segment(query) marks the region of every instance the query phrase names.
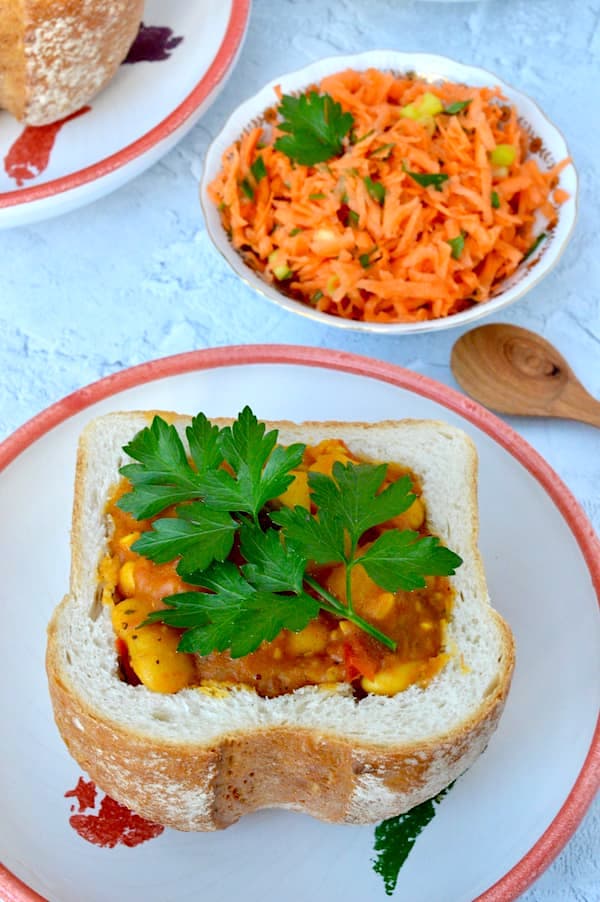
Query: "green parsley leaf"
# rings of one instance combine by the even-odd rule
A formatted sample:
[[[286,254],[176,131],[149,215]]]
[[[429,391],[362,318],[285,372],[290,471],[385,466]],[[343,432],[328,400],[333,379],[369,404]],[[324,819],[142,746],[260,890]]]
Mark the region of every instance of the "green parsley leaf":
[[[434,186],[435,190],[441,192],[443,183],[447,181],[449,177],[446,173],[419,173],[410,171],[403,162],[403,169],[406,174],[418,184],[424,187]]]
[[[349,535],[352,545],[356,546],[362,534],[372,527],[380,524],[406,511],[416,499],[408,475],[389,485],[385,490],[380,491],[386,476],[387,468],[385,464],[360,464],[335,462],[332,477],[316,472],[308,473],[313,502],[319,510],[319,522],[329,523],[339,522]]]
[[[123,450],[138,463],[125,465],[118,471],[132,483],[133,491],[123,495],[116,504],[119,508],[140,520],[153,516],[173,504],[181,501],[200,497],[202,492],[201,477],[190,467],[183,444],[175,427],[166,423],[162,418],[155,416],[150,427],[141,430]]]
[[[184,629],[205,626],[211,622],[203,607],[202,593],[197,591],[190,591],[165,597],[163,601],[172,610],[158,610],[151,612],[140,626],[158,622],[164,622],[171,626]]]
[[[303,629],[318,615],[320,604],[306,594],[296,597],[257,591],[250,600],[236,623],[236,633],[230,647],[232,658],[242,657],[255,650],[264,641],[271,642],[284,629],[297,632]]]
[[[219,436],[220,448],[225,460],[234,472],[235,476],[222,469],[207,473],[203,479],[204,501],[215,510],[241,511],[249,513],[256,519],[260,511],[269,500],[282,494],[295,478],[290,471],[301,464],[305,445],[295,444],[285,448],[276,445],[278,433],[275,429],[267,433],[263,423],[259,423],[250,408],[246,406],[232,426],[222,430]]]
[[[285,591],[292,591],[297,594],[301,594],[303,590],[303,579],[307,564],[307,558],[299,553],[294,547],[283,542],[279,531],[269,528],[265,533],[259,528],[250,524],[243,524],[240,530],[240,549],[245,560],[251,562],[243,565],[241,569],[245,577],[258,589],[272,592]]]
[[[271,520],[276,524],[282,527],[287,541],[300,550],[307,559],[313,560],[319,564],[325,564],[345,561],[344,546],[344,528],[342,522],[334,516],[330,517],[326,515],[316,518],[308,510],[298,505],[294,509],[284,508],[271,513]]]
[[[447,242],[451,248],[451,257],[456,260],[460,259],[460,257],[464,249],[465,239],[465,233],[461,233],[461,234],[452,239],[448,239]]]
[[[375,201],[381,205],[384,203],[386,188],[382,183],[372,180],[368,175],[362,179],[369,194]]]
[[[170,506],[200,495],[200,490],[194,492],[184,487],[179,488],[171,485],[150,485],[138,484],[132,491],[125,494],[117,501],[117,507],[133,516],[136,520],[142,520],[156,515]],[[120,469],[120,473],[128,479],[130,470],[127,466]]]
[[[348,222],[351,226],[356,227],[359,225],[359,214],[355,211],[349,208],[348,213]]]
[[[469,100],[455,102],[449,105],[443,109],[443,113],[450,115],[455,115],[461,112],[468,107],[471,103],[473,99],[467,99]]]
[[[184,577],[197,571],[206,569],[215,560],[224,561],[232,550],[234,538],[238,525],[227,512],[212,510],[202,503],[194,502],[187,505],[181,505],[176,509],[177,517],[170,517],[154,521],[151,530],[144,532],[132,546],[132,550],[158,563],[165,563],[182,556],[177,567],[178,572]]]
[[[127,477],[133,484],[152,482],[159,478],[175,475],[179,478],[189,478],[189,485],[193,484],[193,472],[188,463],[184,447],[175,426],[167,424],[161,417],[155,416],[150,427],[143,428],[123,450],[140,464],[128,466],[129,473]]]
[[[409,591],[426,586],[425,576],[442,575],[452,575],[463,560],[458,555],[441,545],[438,538],[431,536],[423,537],[411,530],[388,530],[381,535],[366,551],[360,558],[360,563],[375,582],[387,591],[394,592],[400,589]]]
[[[290,231],[289,236],[290,237],[294,237],[302,232],[304,230],[300,227],[295,227]]]
[[[318,200],[325,199],[326,195],[322,192],[316,192],[309,195],[309,199],[312,200]]]
[[[352,114],[342,111],[342,107],[328,94],[319,95],[315,90],[297,97],[283,95],[279,108],[282,120],[279,124],[279,129],[287,134],[275,141],[275,147],[297,163],[310,166],[320,162],[324,162],[340,154],[343,148],[343,140],[354,124]]]
[[[300,596],[283,595],[255,588],[244,576],[238,567],[229,561],[212,565],[203,575],[201,585],[211,593],[184,593],[164,599],[172,610],[154,612],[151,617],[170,625],[188,625],[188,630],[181,638],[178,651],[206,655],[212,652],[229,650],[233,658],[242,657],[256,650],[263,641],[272,641],[282,629],[301,631],[319,612],[319,603],[305,593]],[[197,600],[194,604],[189,597],[196,594]]]
[[[257,183],[263,178],[267,175],[267,170],[262,156],[259,155],[256,159],[251,165],[250,170],[254,178]]]
[[[219,426],[213,426],[204,414],[200,413],[192,419],[191,425],[187,427],[186,432],[192,459],[197,469],[200,474],[219,467],[224,460],[219,445]]]
[[[500,207],[500,199],[499,195],[496,191],[492,191],[491,194],[491,204],[492,208],[497,209]]]
[[[357,555],[359,539],[370,529],[385,522],[407,510],[415,500],[410,479],[407,475],[383,489],[387,471],[387,465],[343,463],[335,462],[332,477],[316,472],[308,473],[311,500],[317,507],[317,516],[300,506],[291,509],[282,509],[271,514],[272,521],[281,526],[286,543],[300,550],[304,557],[319,564],[345,563],[346,567],[346,606],[340,609],[340,603],[311,578],[305,575],[304,579],[324,601],[321,606],[358,624],[362,629],[373,634],[369,624],[360,621],[353,609],[350,573],[355,564],[362,564],[370,576],[386,591],[396,591],[400,588],[417,588],[425,585],[425,576],[453,573],[461,558],[439,545],[439,539],[422,538],[414,531],[386,530],[363,554]],[[376,638],[393,648],[391,641],[380,634]]]

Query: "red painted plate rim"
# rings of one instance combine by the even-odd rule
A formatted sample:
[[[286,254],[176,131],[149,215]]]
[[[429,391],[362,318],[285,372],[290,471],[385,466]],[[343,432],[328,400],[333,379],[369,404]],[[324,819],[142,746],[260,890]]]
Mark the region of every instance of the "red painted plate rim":
[[[187,352],[154,360],[114,373],[68,395],[25,423],[0,444],[0,473],[32,444],[64,421],[95,403],[128,389],[164,378],[191,372],[232,366],[262,364],[282,364],[318,367],[367,377],[391,384],[427,398],[453,411],[486,433],[525,467],[538,481],[557,507],[577,541],[589,571],[600,605],[600,541],[577,500],[544,458],[508,425],[480,405],[451,388],[430,378],[393,364],[343,351],[288,345],[238,345]],[[504,902],[518,898],[547,868],[573,835],[600,787],[600,717],[586,759],[568,796],[550,825],[528,852],[499,880],[473,902]],[[0,886],[6,902],[46,902],[43,898],[0,864]]]
[[[165,118],[142,136],[120,150],[89,166],[39,185],[0,193],[0,209],[16,207],[61,194],[106,176],[126,165],[147,152],[182,126],[202,103],[209,98],[226,76],[234,62],[243,40],[249,19],[251,0],[232,0],[231,12],[223,40],[208,69],[186,98]]]

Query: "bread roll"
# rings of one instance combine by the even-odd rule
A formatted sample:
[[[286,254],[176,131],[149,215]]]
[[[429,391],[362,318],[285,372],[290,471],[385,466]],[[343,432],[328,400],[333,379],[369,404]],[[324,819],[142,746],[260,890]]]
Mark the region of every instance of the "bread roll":
[[[316,423],[275,423],[281,444],[303,441],[313,445],[326,438],[341,438],[357,456],[406,465],[421,479],[430,530],[464,559],[452,581],[456,595],[446,637],[450,660],[425,688],[415,685],[391,697],[369,695],[357,702],[348,684],[338,684],[330,691],[311,685],[271,699],[242,688],[215,695],[194,688],[166,696],[120,681],[110,612],[98,599],[98,562],[106,551],[107,533],[104,511],[109,492],[118,480],[118,467],[127,461],[121,447],[151,421],[145,413],[121,413],[102,417],[89,424],[81,439],[77,467],[72,543],[71,589],[55,613],[49,626],[47,670],[57,725],[72,755],[106,793],[150,820],[182,830],[211,830],[226,827],[248,812],[269,806],[299,810],[329,822],[368,823],[402,813],[436,794],[470,766],[486,746],[498,722],[509,688],[514,660],[513,636],[502,618],[491,608],[477,545],[478,519],[476,495],[477,461],[473,444],[462,431],[439,422],[410,420],[372,424]],[[171,415],[170,419],[181,432],[190,419]]]
[[[62,119],[90,101],[114,75],[136,37],[143,13],[143,0],[0,0],[0,109],[6,109],[19,120],[29,125],[39,126]]]

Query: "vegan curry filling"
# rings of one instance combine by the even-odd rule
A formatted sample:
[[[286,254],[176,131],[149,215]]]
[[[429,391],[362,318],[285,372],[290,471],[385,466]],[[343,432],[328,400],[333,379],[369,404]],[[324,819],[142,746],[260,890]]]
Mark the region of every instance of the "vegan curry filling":
[[[98,568],[103,602],[110,605],[121,678],[132,685],[141,684],[158,693],[173,693],[185,688],[198,688],[213,693],[240,686],[255,690],[262,697],[276,697],[310,684],[325,687],[340,683],[351,684],[358,699],[369,693],[392,696],[413,684],[424,686],[441,670],[451,655],[446,648],[446,627],[452,608],[454,592],[446,576],[427,576],[426,588],[392,593],[382,590],[358,564],[352,570],[352,595],[356,612],[397,642],[394,652],[350,622],[323,611],[300,632],[282,630],[272,642],[263,642],[256,651],[235,660],[226,652],[213,652],[205,656],[176,651],[183,630],[158,622],[142,625],[151,612],[166,608],[163,599],[174,593],[204,590],[185,583],[176,571],[177,560],[158,565],[130,548],[155,519],[137,520],[117,507],[118,499],[132,488],[128,481],[122,478],[111,495],[106,510],[109,532],[108,549]],[[341,440],[329,440],[306,448],[301,467],[294,471],[294,482],[270,505],[311,507],[308,479],[310,470],[330,475],[335,462],[366,462],[353,455]],[[361,542],[365,548],[387,529],[411,529],[430,536],[421,486],[415,474],[395,463],[387,465],[387,484],[409,474],[415,499],[407,511],[366,533]],[[309,573],[332,594],[345,603],[345,566],[338,564],[325,566],[312,564]],[[234,548],[230,559],[243,564],[238,548]],[[160,516],[175,515],[169,509]]]

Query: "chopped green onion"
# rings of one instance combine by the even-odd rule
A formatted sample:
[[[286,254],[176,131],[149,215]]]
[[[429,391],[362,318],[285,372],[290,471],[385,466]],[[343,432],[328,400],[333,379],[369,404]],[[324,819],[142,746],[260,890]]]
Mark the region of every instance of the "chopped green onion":
[[[418,100],[401,108],[400,115],[405,118],[409,118],[417,121],[430,118],[444,111],[442,103],[438,96],[430,92],[425,92],[422,97]]]
[[[444,108],[443,112],[448,115],[455,115],[459,113],[468,107],[473,100],[469,99],[468,100],[455,102]]]
[[[403,162],[403,170],[408,175],[417,183],[423,187],[428,187],[433,186],[436,191],[442,191],[442,185],[450,177],[444,173],[419,173],[410,171]]]
[[[363,180],[369,194],[378,204],[383,204],[386,192],[385,186],[379,182],[374,181],[367,175]]]
[[[523,260],[527,260],[531,256],[533,255],[543,240],[547,237],[547,233],[541,233],[536,239],[524,255]]]
[[[353,227],[357,227],[359,224],[359,214],[351,208],[348,212],[348,221]]]
[[[282,281],[289,279],[293,274],[287,263],[284,255],[281,250],[275,250],[269,255],[268,260],[273,273],[277,280]]]
[[[492,208],[497,209],[500,207],[500,198],[497,192],[492,190],[491,195],[491,204]]]
[[[312,200],[318,200],[325,199],[326,195],[324,193],[320,192],[316,192],[309,195],[309,199]]]
[[[290,230],[289,237],[293,237],[302,232],[304,230],[300,227],[295,227],[291,231]]]
[[[499,167],[507,167],[513,164],[516,157],[516,151],[515,147],[509,144],[499,144],[490,152],[490,158],[492,165]]]
[[[377,252],[379,246],[375,245],[369,252],[364,253],[359,256],[359,261],[362,267],[366,269],[370,266],[373,262],[371,258],[373,254]]]
[[[323,296],[323,292],[319,289],[313,295],[311,299],[311,304],[316,304]]]
[[[250,170],[256,182],[258,182],[267,175],[266,167],[262,156],[258,156],[256,160],[251,164]]]
[[[246,178],[241,181],[240,186],[244,194],[248,199],[253,200],[254,198],[254,189]]]
[[[465,233],[461,233],[461,234],[452,239],[447,240],[447,242],[451,247],[451,257],[456,260],[458,260],[463,252],[465,241]]]
[[[383,144],[370,151],[369,152],[368,157],[373,157],[385,154],[381,159],[387,159],[391,154],[391,150],[395,147],[395,143],[391,143]]]
[[[372,129],[364,135],[359,138],[357,137],[353,137],[354,133],[351,133],[351,143],[355,145],[365,140],[369,137],[374,134],[374,129]]]

